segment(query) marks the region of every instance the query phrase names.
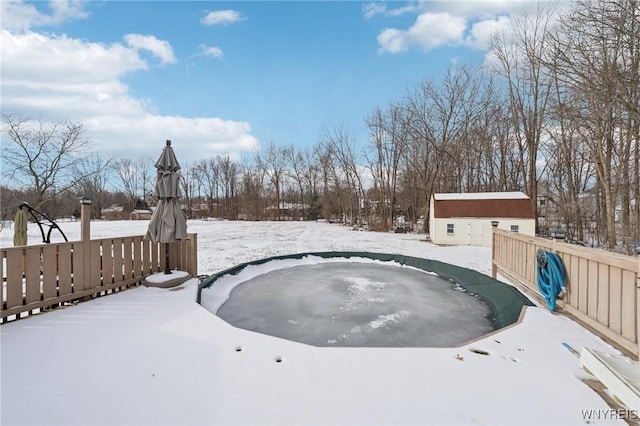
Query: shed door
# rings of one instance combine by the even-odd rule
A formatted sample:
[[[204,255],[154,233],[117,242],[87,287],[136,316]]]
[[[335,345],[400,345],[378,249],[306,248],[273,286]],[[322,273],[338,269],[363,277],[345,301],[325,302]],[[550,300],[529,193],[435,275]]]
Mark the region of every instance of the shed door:
[[[483,246],[484,241],[483,240],[483,228],[482,223],[468,223],[468,245],[477,246]]]

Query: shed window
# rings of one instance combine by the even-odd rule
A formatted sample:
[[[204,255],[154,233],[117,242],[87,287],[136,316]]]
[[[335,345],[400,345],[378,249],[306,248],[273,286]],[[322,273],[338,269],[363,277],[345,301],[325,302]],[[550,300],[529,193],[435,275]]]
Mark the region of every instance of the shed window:
[[[510,228],[511,232],[519,232],[519,225],[511,225]]]
[[[454,233],[454,224],[447,224],[447,235],[453,235]]]

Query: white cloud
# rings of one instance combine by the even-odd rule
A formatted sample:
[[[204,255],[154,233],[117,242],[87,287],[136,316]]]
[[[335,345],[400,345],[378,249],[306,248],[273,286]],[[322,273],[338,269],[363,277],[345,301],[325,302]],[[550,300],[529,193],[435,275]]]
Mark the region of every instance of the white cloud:
[[[166,41],[157,39],[156,37],[148,35],[132,34],[128,34],[124,36],[124,38],[128,45],[136,50],[140,49],[147,50],[159,58],[162,64],[172,63],[176,62],[171,45]]]
[[[395,53],[405,51],[408,49],[408,41],[406,35],[406,31],[399,30],[395,29],[385,29],[378,35],[377,39],[380,46],[379,52],[386,52]]]
[[[445,45],[458,44],[463,40],[466,23],[464,17],[453,16],[446,13],[424,13],[419,15],[416,21],[408,30],[386,29],[379,34],[378,41],[380,45],[380,51],[394,53],[407,50],[409,45],[417,45],[426,51]]]
[[[234,23],[239,21],[244,20],[240,12],[232,10],[220,10],[209,13],[200,20],[201,24],[208,26],[214,25]]]
[[[506,16],[497,16],[499,17],[483,20],[475,23],[471,26],[470,35],[467,39],[467,44],[478,49],[487,49],[489,45],[492,36],[497,33],[501,34],[508,30],[511,20]]]
[[[87,18],[88,14],[84,9],[86,2],[77,0],[60,0],[50,1],[48,4],[52,14],[43,13],[36,8],[34,4],[25,3],[23,0],[2,0],[0,3],[0,16],[2,16],[2,28],[4,29],[24,31],[35,26],[50,25],[56,25],[70,20]]]
[[[66,36],[54,36],[28,32],[16,34],[3,30],[0,34],[2,49],[2,78],[0,82],[3,113],[46,121],[67,120],[84,123],[87,136],[98,150],[111,152],[135,158],[140,157],[159,154],[166,139],[175,140],[175,149],[191,160],[227,153],[234,155],[255,149],[259,143],[251,133],[250,124],[213,117],[184,117],[155,114],[155,106],[148,100],[132,97],[122,79],[128,73],[148,70],[148,65],[138,52],[139,45],[135,47],[117,43],[109,45],[70,38]]]
[[[381,14],[385,14],[386,10],[386,6],[379,2],[373,2],[371,3],[367,3],[362,6],[362,11],[365,18],[369,19],[377,15]]]
[[[488,48],[491,35],[496,32],[508,34],[513,15],[533,10],[540,5],[535,1],[525,0],[520,1],[498,0],[476,0],[474,1],[429,1],[409,2],[403,6],[390,9],[381,2],[370,3],[363,6],[363,16],[368,19],[375,15],[394,16],[420,11],[415,20],[408,28],[387,28],[381,31],[377,38],[379,45],[379,52],[395,53],[405,51],[414,46],[419,47],[426,51],[443,46],[464,46],[483,50]]]
[[[407,35],[410,41],[421,46],[425,50],[430,50],[441,45],[455,44],[461,42],[466,26],[465,17],[455,16],[445,13],[423,13],[418,18],[415,24],[408,30]]]
[[[64,35],[60,36],[45,35],[33,32],[14,34],[4,30],[0,34],[2,45],[2,81],[24,81],[42,85],[91,84],[114,80],[126,73],[147,68],[147,64],[139,57],[135,50],[124,47],[120,44],[108,45],[93,43],[71,38]]]
[[[369,19],[377,15],[381,15],[389,17],[394,17],[401,16],[406,14],[418,12],[420,9],[420,2],[411,2],[404,6],[393,8],[388,8],[384,3],[380,2],[372,2],[363,5],[362,8],[363,14],[365,18]]]
[[[223,50],[219,47],[213,46],[200,45],[199,47],[201,52],[201,55],[205,56],[209,56],[217,58],[222,58],[224,54]]]

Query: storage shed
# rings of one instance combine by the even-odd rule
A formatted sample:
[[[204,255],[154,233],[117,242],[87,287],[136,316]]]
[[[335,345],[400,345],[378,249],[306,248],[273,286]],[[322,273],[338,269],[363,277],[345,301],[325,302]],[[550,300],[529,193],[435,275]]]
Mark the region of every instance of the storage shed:
[[[130,220],[150,220],[153,213],[151,210],[145,209],[136,209],[131,212],[130,216]]]
[[[484,192],[482,193],[441,193],[433,194],[430,201],[429,227],[431,240],[434,244],[445,245],[460,245],[491,246],[492,222],[497,222],[498,228],[529,235],[535,235],[535,219],[533,206],[529,197],[521,192]]]

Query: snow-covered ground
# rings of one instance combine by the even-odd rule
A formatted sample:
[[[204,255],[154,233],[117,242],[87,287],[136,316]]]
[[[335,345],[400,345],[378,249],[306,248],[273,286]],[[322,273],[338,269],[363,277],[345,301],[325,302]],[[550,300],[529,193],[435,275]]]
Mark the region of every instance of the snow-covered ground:
[[[579,368],[578,359],[562,345],[564,341],[579,351],[584,347],[617,354],[616,350],[571,320],[551,313],[544,307],[527,309],[522,323],[457,348],[341,348],[309,346],[232,327],[196,303],[197,279],[193,279],[179,287],[168,289],[140,287],[1,326],[1,388],[0,421],[3,425],[23,424],[126,425],[257,424],[285,425],[376,424],[623,424],[599,395],[581,381],[592,377]],[[187,230],[198,234],[199,274],[210,274],[242,262],[287,253],[334,250],[387,252],[434,259],[490,273],[490,249],[475,247],[435,247],[419,235],[352,231],[344,226],[310,222],[257,222],[189,221]],[[92,238],[145,234],[147,221],[92,222]],[[79,239],[80,222],[60,223],[70,240]],[[0,231],[0,247],[12,246],[12,229]],[[39,229],[30,223],[29,244],[40,244]],[[489,352],[485,356],[470,349]]]

